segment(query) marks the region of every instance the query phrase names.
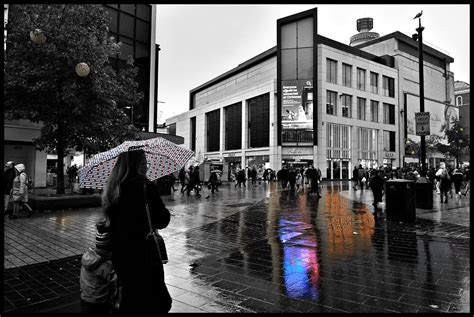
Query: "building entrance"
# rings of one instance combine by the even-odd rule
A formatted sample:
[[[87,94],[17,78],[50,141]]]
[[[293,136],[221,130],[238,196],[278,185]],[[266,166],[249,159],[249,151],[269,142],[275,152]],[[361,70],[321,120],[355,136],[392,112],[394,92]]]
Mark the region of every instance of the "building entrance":
[[[350,177],[349,166],[349,160],[335,159],[331,159],[327,160],[327,179],[349,179]]]

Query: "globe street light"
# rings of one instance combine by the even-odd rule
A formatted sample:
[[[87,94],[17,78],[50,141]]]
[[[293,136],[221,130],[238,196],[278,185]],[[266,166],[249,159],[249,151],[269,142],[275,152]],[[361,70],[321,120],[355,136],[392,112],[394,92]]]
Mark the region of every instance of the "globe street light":
[[[84,77],[88,76],[90,72],[90,68],[86,63],[82,62],[80,63],[79,63],[75,66],[75,70],[78,76],[83,77]]]
[[[46,41],[46,37],[44,33],[41,29],[36,29],[30,32],[30,37],[31,41],[37,44],[44,44]]]

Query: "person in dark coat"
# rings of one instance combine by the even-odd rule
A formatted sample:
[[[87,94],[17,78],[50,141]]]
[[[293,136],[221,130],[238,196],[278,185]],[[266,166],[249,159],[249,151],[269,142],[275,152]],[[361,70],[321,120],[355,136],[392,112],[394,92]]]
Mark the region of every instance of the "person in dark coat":
[[[440,178],[440,193],[441,203],[443,203],[443,197],[445,198],[444,203],[448,203],[448,192],[450,191],[451,187],[451,181],[449,173],[446,168],[442,168],[440,173],[438,173]]]
[[[188,197],[191,190],[194,190],[196,194],[196,197],[199,198],[201,197],[200,192],[201,187],[201,183],[199,171],[199,166],[195,166],[190,176],[190,185],[188,188]]]
[[[250,172],[250,175],[252,180],[252,184],[256,184],[257,178],[257,171],[255,167],[253,167]]]
[[[364,188],[364,182],[362,181],[366,174],[365,170],[362,166],[361,163],[358,168],[358,181],[360,185],[362,191]]]
[[[211,192],[214,193],[214,191],[218,192],[218,188],[219,178],[217,172],[218,174],[218,170],[214,170],[212,171],[211,172],[208,181],[211,187]]]
[[[282,188],[285,189],[287,186],[289,174],[288,169],[284,165],[283,168],[277,172],[277,178],[280,183]]]
[[[288,175],[289,188],[290,190],[294,190],[295,189],[297,173],[295,169],[292,166],[289,170]]]
[[[463,181],[463,177],[464,179],[462,172],[457,168],[453,170],[452,177],[452,181],[454,185],[456,195],[458,195],[458,198],[461,198],[461,188]]]
[[[141,149],[120,154],[110,176],[102,197],[103,210],[110,227],[112,246],[112,263],[118,277],[119,284],[121,288],[121,299],[119,312],[150,312],[167,313],[171,308],[172,300],[165,283],[163,266],[154,239],[146,239],[150,231],[145,204],[145,195],[148,202],[152,226],[156,229],[163,229],[167,227],[170,221],[170,213],[163,203],[156,185],[146,178],[147,164],[145,154]]]
[[[186,168],[182,167],[179,172],[178,176],[181,186],[180,192],[183,193],[186,187],[185,181],[186,175],[185,169]]]
[[[246,183],[245,185],[246,179],[245,171],[244,169],[240,169],[237,173],[237,178],[236,176],[237,183],[235,185],[235,189],[238,185],[240,189],[242,183],[244,187],[246,187]]]
[[[352,186],[355,191],[357,191],[357,187],[356,187],[358,183],[358,170],[356,166],[354,166],[354,168],[352,172],[352,176],[353,186]]]
[[[8,211],[8,206],[11,199],[11,192],[13,184],[13,180],[15,179],[16,175],[16,173],[14,167],[14,163],[13,161],[9,161],[5,164],[4,175],[4,216],[7,215]]]
[[[376,209],[379,202],[382,202],[383,191],[384,185],[384,180],[382,176],[383,172],[382,170],[376,170],[373,175],[370,181],[370,187],[372,190],[374,198],[374,200],[373,205]]]

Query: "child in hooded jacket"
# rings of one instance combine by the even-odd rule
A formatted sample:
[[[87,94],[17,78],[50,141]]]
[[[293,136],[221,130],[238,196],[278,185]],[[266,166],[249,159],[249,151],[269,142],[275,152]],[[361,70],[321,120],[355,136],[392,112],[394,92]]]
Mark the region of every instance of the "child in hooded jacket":
[[[105,219],[100,219],[96,225],[97,230],[96,237],[96,244],[95,248],[89,248],[82,257],[81,262],[80,282],[81,298],[81,305],[84,311],[88,313],[92,313],[96,312],[107,313],[112,312],[116,305],[118,299],[117,276],[111,263],[112,249],[111,240],[109,228],[106,225]]]

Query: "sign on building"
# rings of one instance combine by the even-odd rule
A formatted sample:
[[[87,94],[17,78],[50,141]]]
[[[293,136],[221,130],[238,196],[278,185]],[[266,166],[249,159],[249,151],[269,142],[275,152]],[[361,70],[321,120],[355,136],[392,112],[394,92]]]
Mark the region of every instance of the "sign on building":
[[[430,113],[428,112],[416,112],[415,115],[416,131],[416,135],[422,136],[423,135],[430,135]]]

